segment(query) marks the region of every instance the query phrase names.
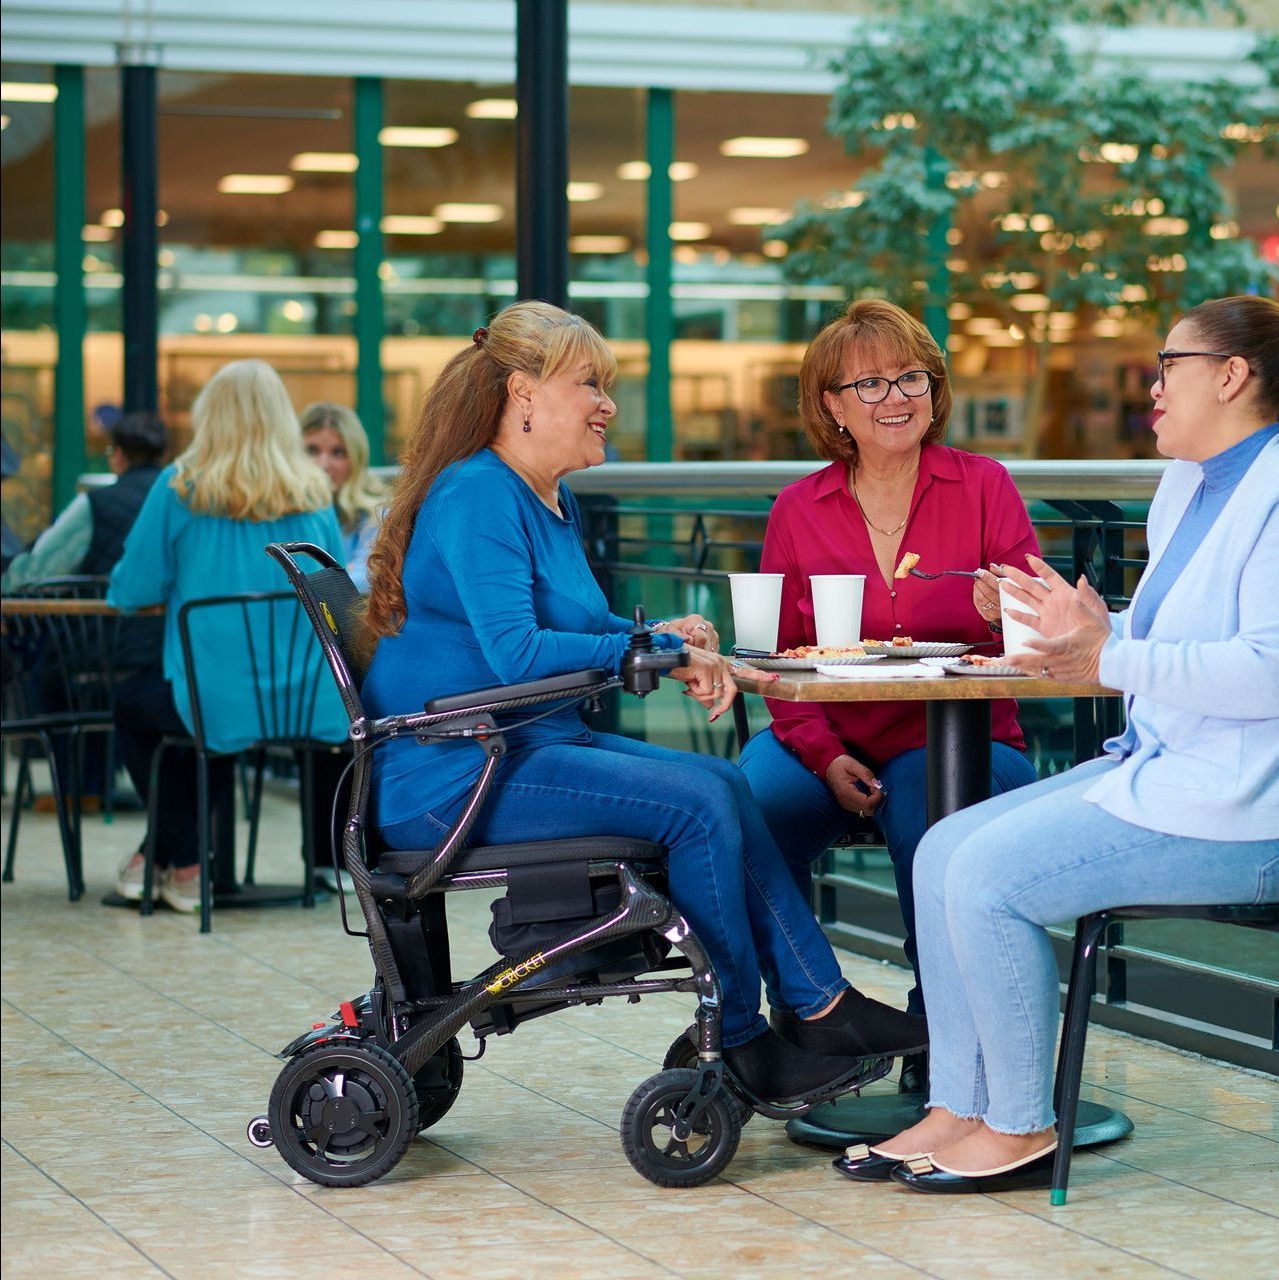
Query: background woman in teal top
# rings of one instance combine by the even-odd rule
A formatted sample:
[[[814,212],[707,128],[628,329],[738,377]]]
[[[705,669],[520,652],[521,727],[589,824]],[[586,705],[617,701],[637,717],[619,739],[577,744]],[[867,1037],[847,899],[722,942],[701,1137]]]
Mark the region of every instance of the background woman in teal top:
[[[410,438],[395,495],[370,558],[369,628],[377,645],[361,695],[372,715],[411,711],[436,696],[589,668],[618,672],[631,623],[611,613],[585,559],[578,510],[562,476],[604,462],[606,433],[616,408],[606,392],[617,368],[607,345],[587,322],[544,303],[523,302],[506,309],[448,364],[429,393]],[[727,762],[590,731],[571,707],[514,734],[472,838],[481,845],[609,833],[644,838],[668,846],[670,891],[712,957],[723,988],[725,1061],[752,1093],[780,1103],[836,1090],[865,1074],[859,1056],[910,1051],[926,1039],[925,1023],[849,990],[828,943],[794,884],[740,771]],[[433,848],[446,832],[481,764],[481,749],[467,741],[426,746],[404,739],[379,750],[375,770],[379,825],[392,848]],[[687,663],[671,672],[716,717],[729,706],[736,688],[707,621],[693,614],[655,637],[660,648],[692,643]],[[761,965],[777,980],[796,1012],[823,1025],[827,1057],[802,1051],[773,1035],[758,1011]]]
[[[151,754],[163,733],[187,734],[193,724],[178,627],[178,613],[186,601],[220,595],[281,590],[288,585],[263,548],[272,541],[313,541],[340,558],[343,547],[328,477],[305,455],[295,413],[279,376],[264,361],[243,360],[222,367],[199,394],[192,409],[193,438],[189,447],[155,482],[126,541],[124,552],[111,577],[108,600],[126,611],[159,604],[166,606],[163,673],[145,672],[121,684],[115,715],[126,766],[141,798],[148,799]],[[259,737],[257,701],[247,665],[235,660],[244,645],[243,624],[231,611],[211,610],[192,631],[198,668],[218,672],[218,697],[202,699],[207,739],[216,751],[236,751]],[[194,911],[199,906],[194,756],[189,752],[168,752],[161,779],[157,820],[157,861],[161,899],[180,911]],[[323,680],[315,713],[314,737],[337,743],[345,739],[346,719],[334,688]],[[142,896],[142,858],[136,853],[121,866],[116,888],[133,901]],[[230,799],[229,761],[213,775],[226,800]]]

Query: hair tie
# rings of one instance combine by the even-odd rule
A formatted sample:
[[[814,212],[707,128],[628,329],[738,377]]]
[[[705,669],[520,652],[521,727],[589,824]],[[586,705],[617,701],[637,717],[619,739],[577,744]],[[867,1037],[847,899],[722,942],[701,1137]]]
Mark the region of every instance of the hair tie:
[[[474,331],[472,337],[473,343],[478,347],[482,347],[489,334],[489,328],[481,326]]]

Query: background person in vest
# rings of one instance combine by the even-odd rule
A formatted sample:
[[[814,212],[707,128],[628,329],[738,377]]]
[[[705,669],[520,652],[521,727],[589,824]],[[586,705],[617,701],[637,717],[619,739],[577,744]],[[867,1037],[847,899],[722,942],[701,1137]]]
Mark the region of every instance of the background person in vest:
[[[121,557],[126,537],[159,471],[167,443],[165,424],[152,412],[134,412],[123,415],[110,430],[111,443],[107,451],[108,465],[117,478],[115,482],[77,495],[48,529],[41,534],[30,549],[15,556],[3,577],[3,590],[7,593],[34,582],[70,575],[107,575]],[[158,663],[159,651],[157,646],[154,661]]]

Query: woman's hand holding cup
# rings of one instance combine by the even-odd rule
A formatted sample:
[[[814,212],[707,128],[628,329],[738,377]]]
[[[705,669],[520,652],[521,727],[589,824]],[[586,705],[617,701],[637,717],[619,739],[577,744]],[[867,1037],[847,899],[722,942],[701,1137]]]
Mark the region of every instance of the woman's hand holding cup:
[[[1027,641],[1025,650],[1008,655],[1008,662],[1031,675],[1049,675],[1062,681],[1098,681],[1100,652],[1112,635],[1107,606],[1082,574],[1074,588],[1042,559],[1028,555],[1028,562],[1039,578],[1034,578],[1011,566],[1005,566],[1005,590],[1011,598],[1035,611],[1031,613],[1009,608],[1007,616],[1032,628],[1038,636]]]

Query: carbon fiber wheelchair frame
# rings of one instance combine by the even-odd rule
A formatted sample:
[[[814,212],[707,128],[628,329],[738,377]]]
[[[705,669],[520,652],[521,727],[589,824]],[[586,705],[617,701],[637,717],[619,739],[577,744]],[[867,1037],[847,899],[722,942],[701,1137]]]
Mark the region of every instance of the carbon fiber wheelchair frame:
[[[721,991],[710,961],[691,928],[660,888],[666,849],[648,842],[608,836],[473,848],[466,844],[507,746],[499,717],[529,707],[588,702],[618,687],[644,697],[680,656],[654,650],[640,610],[619,679],[596,669],[435,699],[420,712],[370,719],[358,696],[364,670],[354,646],[358,593],[341,565],[311,543],[286,543],[266,548],[286,572],[315,631],[350,718],[354,776],[340,850],[362,912],[375,969],[374,987],[287,1045],[266,1114],[249,1122],[248,1137],[257,1146],[275,1145],[291,1167],[315,1183],[348,1187],[373,1181],[395,1166],[414,1137],[444,1117],[461,1089],[464,1059],[456,1037],[469,1023],[485,1049],[489,1035],[510,1032],[521,1022],[571,1006],[666,992],[692,993],[699,1000],[695,1023],[667,1052],[663,1070],[638,1086],[626,1105],[621,1124],[623,1149],[639,1174],[662,1186],[698,1186],[721,1172],[736,1152],[741,1126],[754,1111],[779,1117],[801,1114],[807,1107],[776,1108],[744,1094],[724,1069],[720,1055]],[[612,889],[616,900],[535,949],[501,959],[466,983],[451,980],[444,900],[449,891],[509,886],[513,873],[538,875],[585,863],[590,884]],[[479,776],[452,829],[433,851],[385,851],[369,826],[372,753],[380,743],[410,734],[421,744],[469,738],[485,751]],[[605,953],[620,976],[606,981],[596,962]],[[308,572],[297,557],[308,557],[321,567]],[[619,945],[631,963],[616,961]],[[671,947],[684,958],[665,958]]]

